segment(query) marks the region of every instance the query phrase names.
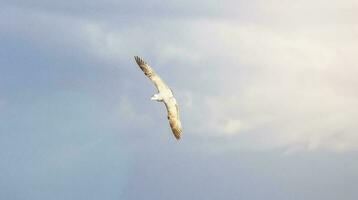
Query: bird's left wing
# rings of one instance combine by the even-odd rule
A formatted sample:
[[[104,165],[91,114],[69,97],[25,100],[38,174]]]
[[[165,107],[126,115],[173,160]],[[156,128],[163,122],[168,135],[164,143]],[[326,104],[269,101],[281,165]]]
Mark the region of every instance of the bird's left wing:
[[[160,92],[168,89],[168,87],[165,83],[155,72],[144,60],[137,56],[135,56],[135,60],[138,65],[140,68],[144,73],[155,85],[159,93]]]

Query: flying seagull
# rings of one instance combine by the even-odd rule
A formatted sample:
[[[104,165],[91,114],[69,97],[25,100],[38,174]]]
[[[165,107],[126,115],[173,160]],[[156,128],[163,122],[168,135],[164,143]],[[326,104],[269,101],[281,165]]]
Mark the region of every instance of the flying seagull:
[[[179,107],[176,100],[173,95],[172,91],[166,84],[155,72],[144,60],[137,56],[134,57],[136,62],[144,73],[154,84],[158,91],[158,93],[153,95],[150,99],[160,102],[164,102],[165,105],[167,110],[167,118],[169,121],[170,126],[173,133],[176,139],[180,139],[182,130],[181,123],[179,117]]]

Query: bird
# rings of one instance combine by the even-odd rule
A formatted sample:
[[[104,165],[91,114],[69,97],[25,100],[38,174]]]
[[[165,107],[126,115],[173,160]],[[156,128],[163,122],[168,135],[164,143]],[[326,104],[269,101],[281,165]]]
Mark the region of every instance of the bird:
[[[137,56],[134,56],[135,60],[139,67],[144,73],[154,84],[158,92],[158,93],[153,95],[151,98],[152,101],[162,102],[165,104],[167,111],[167,118],[173,134],[178,141],[181,137],[182,129],[181,122],[179,116],[179,106],[176,100],[173,95],[173,92],[165,82],[156,73],[148,64],[148,63],[141,58]]]

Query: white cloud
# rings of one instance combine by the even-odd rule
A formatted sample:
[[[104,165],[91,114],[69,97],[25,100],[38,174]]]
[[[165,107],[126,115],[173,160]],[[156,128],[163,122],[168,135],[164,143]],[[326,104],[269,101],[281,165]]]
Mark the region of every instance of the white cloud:
[[[356,1],[335,2],[307,1],[285,3],[280,1],[256,1],[246,6],[251,11],[239,14],[231,5],[222,8],[228,11],[228,16],[218,17],[211,15],[207,17],[177,18],[171,20],[151,18],[132,24],[121,24],[117,25],[113,22],[82,20],[76,20],[76,24],[71,27],[66,37],[73,35],[80,39],[80,47],[98,59],[117,62],[130,58],[136,54],[147,56],[156,69],[163,75],[176,90],[176,94],[183,106],[182,113],[186,134],[196,133],[203,137],[231,137],[234,145],[255,148],[281,148],[305,150],[325,149],[332,150],[349,150],[358,149],[358,126],[355,121],[358,117],[358,94],[357,63],[358,41],[357,36],[358,30],[354,20],[358,17]],[[65,24],[71,24],[70,20],[64,20]],[[126,110],[130,117],[131,110]]]
[[[217,60],[224,59],[230,64],[222,65],[218,76],[220,87],[220,96],[215,95],[209,98],[216,99],[211,107],[217,109],[208,111],[207,116],[231,116],[233,120],[238,118],[245,127],[250,127],[249,131],[244,129],[243,134],[250,134],[257,131],[265,132],[270,138],[264,145],[312,150],[317,149],[344,150],[358,149],[358,136],[354,134],[358,128],[355,121],[358,116],[358,92],[357,80],[353,74],[357,74],[357,68],[358,59],[354,56],[354,52],[358,52],[358,40],[353,37],[355,30],[347,28],[341,31],[334,30],[338,27],[307,29],[302,31],[292,30],[272,30],[260,25],[251,25],[247,26],[234,24],[224,25],[219,23],[216,27],[217,33],[210,36],[219,36],[212,43],[220,44],[224,47],[218,50]],[[221,124],[220,120],[214,118],[206,124]],[[255,144],[256,138],[252,138],[251,144]],[[225,124],[222,128],[224,134]],[[325,36],[320,35],[325,32]]]
[[[358,117],[358,92],[358,82],[354,75],[358,73],[358,59],[354,55],[358,50],[358,40],[355,36],[357,30],[349,25],[326,24],[316,27],[302,25],[298,28],[271,27],[260,23],[241,24],[231,21],[193,20],[189,22],[175,21],[175,26],[169,23],[164,23],[151,29],[134,27],[124,38],[120,36],[123,32],[103,34],[111,38],[109,44],[114,45],[117,39],[132,47],[138,40],[144,50],[152,55],[157,64],[156,68],[162,70],[163,66],[180,61],[173,70],[179,68],[187,70],[183,77],[178,77],[174,83],[179,90],[188,91],[195,88],[191,80],[200,85],[200,90],[193,90],[188,100],[191,109],[184,110],[189,133],[193,131],[204,137],[238,135],[235,139],[237,145],[241,145],[240,137],[249,137],[249,146],[257,148],[280,148],[310,150],[322,149],[335,150],[350,150],[358,148],[358,137],[355,133],[358,128],[355,121]],[[118,41],[118,45],[108,46],[106,52],[113,50],[112,56],[119,55],[123,49]],[[166,33],[166,29],[170,33],[177,32],[175,40]],[[213,94],[205,93],[208,88],[213,88]],[[141,39],[141,31],[150,37]],[[151,37],[164,39],[161,41],[151,41]],[[188,99],[187,92],[182,98]],[[192,63],[185,66],[185,61]],[[186,33],[180,30],[191,30]],[[263,136],[268,139],[257,138]],[[184,80],[188,83],[179,83]]]

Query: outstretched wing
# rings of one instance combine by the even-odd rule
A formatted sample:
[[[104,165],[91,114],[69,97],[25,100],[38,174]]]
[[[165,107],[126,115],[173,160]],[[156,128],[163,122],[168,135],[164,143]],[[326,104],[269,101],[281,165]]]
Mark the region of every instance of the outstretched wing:
[[[174,98],[164,102],[166,106],[167,110],[167,115],[171,129],[176,139],[180,139],[182,130],[181,124],[179,116],[179,107]]]
[[[179,117],[179,107],[176,101],[172,96],[171,98],[167,98],[163,100],[167,109],[167,117],[169,121],[170,126],[174,135],[176,139],[180,139],[182,130],[181,125],[181,123]],[[171,90],[165,83],[154,71],[144,60],[137,56],[135,56],[136,63],[138,64],[140,68],[144,73],[155,85],[159,93],[163,93],[164,94],[168,93],[168,92],[172,94]]]
[[[140,68],[149,79],[154,83],[156,88],[157,88],[158,92],[160,92],[168,89],[167,85],[165,83],[155,72],[144,60],[137,56],[134,57],[136,62],[139,66]]]

